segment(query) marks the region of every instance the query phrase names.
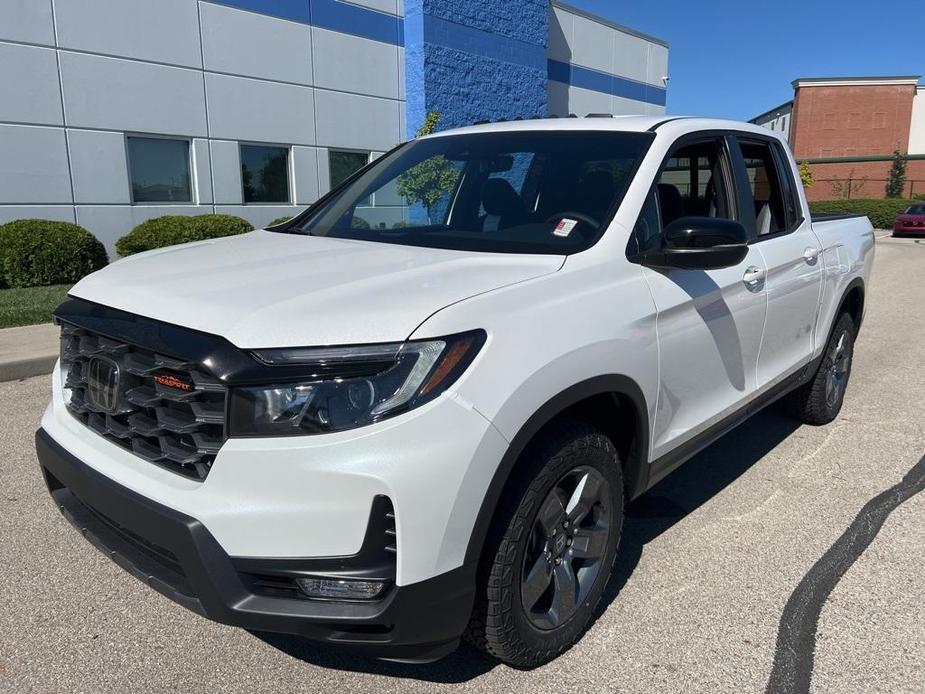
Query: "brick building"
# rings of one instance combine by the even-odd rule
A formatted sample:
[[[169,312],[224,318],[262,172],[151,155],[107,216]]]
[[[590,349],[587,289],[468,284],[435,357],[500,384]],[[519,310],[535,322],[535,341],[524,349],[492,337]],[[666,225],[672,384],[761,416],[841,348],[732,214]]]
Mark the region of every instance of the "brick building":
[[[898,149],[908,156],[905,195],[925,194],[925,87],[918,86],[919,76],[843,78],[803,78],[793,81],[794,99],[755,118],[751,121],[785,134],[798,160],[810,162],[816,183],[808,192],[811,200],[851,197],[883,198],[894,151]]]

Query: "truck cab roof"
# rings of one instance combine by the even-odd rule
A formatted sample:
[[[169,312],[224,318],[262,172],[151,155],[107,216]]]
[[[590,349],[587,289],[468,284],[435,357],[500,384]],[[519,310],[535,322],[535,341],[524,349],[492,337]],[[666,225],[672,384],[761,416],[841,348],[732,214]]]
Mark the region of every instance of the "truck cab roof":
[[[685,116],[611,116],[604,114],[599,116],[591,115],[583,117],[545,118],[513,120],[504,120],[475,124],[434,133],[425,137],[438,137],[461,134],[488,132],[557,131],[659,132],[663,130],[673,135],[685,132],[724,130],[733,130],[741,132],[753,132],[767,136],[779,137],[776,133],[766,128],[749,123],[731,120]]]

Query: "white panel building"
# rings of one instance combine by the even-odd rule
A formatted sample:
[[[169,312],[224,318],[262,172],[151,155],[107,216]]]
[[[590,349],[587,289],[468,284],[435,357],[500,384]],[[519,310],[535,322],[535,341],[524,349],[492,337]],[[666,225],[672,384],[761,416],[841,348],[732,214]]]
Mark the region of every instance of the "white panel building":
[[[274,218],[299,211],[361,165],[407,138],[412,124],[406,123],[403,1],[399,0],[56,0],[3,0],[0,4],[0,223],[29,216],[77,222],[101,239],[114,258],[114,241],[145,219],[166,214],[232,213],[262,227]],[[668,50],[663,42],[559,4],[550,7],[548,106],[549,113],[664,113]]]

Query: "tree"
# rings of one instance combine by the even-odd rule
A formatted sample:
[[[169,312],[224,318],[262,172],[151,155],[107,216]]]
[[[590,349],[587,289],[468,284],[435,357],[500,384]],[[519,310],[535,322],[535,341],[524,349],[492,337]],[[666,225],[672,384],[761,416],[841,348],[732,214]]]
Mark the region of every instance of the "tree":
[[[885,191],[887,198],[902,198],[906,180],[906,158],[897,147],[893,154],[893,161]]]
[[[805,160],[800,163],[799,170],[800,179],[804,188],[810,188],[814,183],[814,175],[808,160]]]
[[[421,204],[426,208],[428,220],[431,221],[433,208],[447,192],[451,191],[456,183],[459,174],[450,161],[439,155],[424,160],[398,177],[398,193],[406,199],[409,205]],[[439,112],[434,111],[427,114],[422,125],[417,131],[416,136],[421,137],[435,132],[440,116]]]
[[[867,181],[866,177],[859,180],[854,178],[855,170],[851,169],[848,175],[848,178],[843,180],[837,179],[830,181],[834,197],[838,199],[850,199],[862,191]]]

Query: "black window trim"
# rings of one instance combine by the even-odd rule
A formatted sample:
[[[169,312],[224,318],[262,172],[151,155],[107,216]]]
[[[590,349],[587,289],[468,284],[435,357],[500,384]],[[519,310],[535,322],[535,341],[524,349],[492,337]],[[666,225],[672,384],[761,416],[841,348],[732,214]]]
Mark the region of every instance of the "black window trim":
[[[123,132],[124,153],[127,171],[130,205],[139,207],[172,205],[183,206],[194,206],[199,204],[197,200],[196,179],[194,167],[193,138],[175,135],[138,132]],[[188,173],[190,200],[136,201],[135,197],[132,164],[129,142],[130,139],[168,140],[167,141],[185,142],[187,146],[186,160]]]
[[[745,200],[745,210],[752,210],[751,223],[745,226],[750,238],[749,244],[759,243],[789,235],[801,228],[806,220],[803,214],[803,208],[797,190],[792,187],[796,182],[793,178],[789,161],[785,154],[779,141],[775,138],[752,132],[736,131],[731,138],[737,153],[736,159],[741,169],[742,178],[745,183],[743,193]],[[740,146],[741,142],[768,145],[779,181],[781,185],[781,196],[787,195],[786,187],[783,181],[789,181],[789,194],[795,205],[797,216],[791,224],[783,230],[759,236],[757,234],[757,224],[754,213],[754,200],[748,180],[746,167]],[[786,199],[784,202],[786,216]]]
[[[241,205],[246,206],[295,206],[294,183],[294,170],[293,145],[276,142],[246,141],[237,141],[237,145],[241,198]],[[287,175],[287,201],[259,202],[246,202],[244,193],[242,148],[247,146],[258,147],[266,147],[283,149],[287,151],[286,169]]]
[[[657,169],[656,175],[648,191],[632,228],[625,252],[628,261],[635,264],[642,264],[636,230],[640,217],[643,213],[646,202],[651,195],[657,195],[658,180],[668,161],[678,149],[702,141],[721,141],[721,153],[725,158],[724,174],[728,197],[732,209],[729,211],[730,219],[741,222],[740,211],[748,208],[743,208],[742,182],[739,177],[745,169],[736,166],[736,156],[741,157],[741,153],[738,148],[732,149],[733,132],[726,130],[704,130],[684,134],[676,138],[669,146]],[[661,209],[658,205],[658,215],[661,223]],[[638,173],[638,166],[632,175]]]

